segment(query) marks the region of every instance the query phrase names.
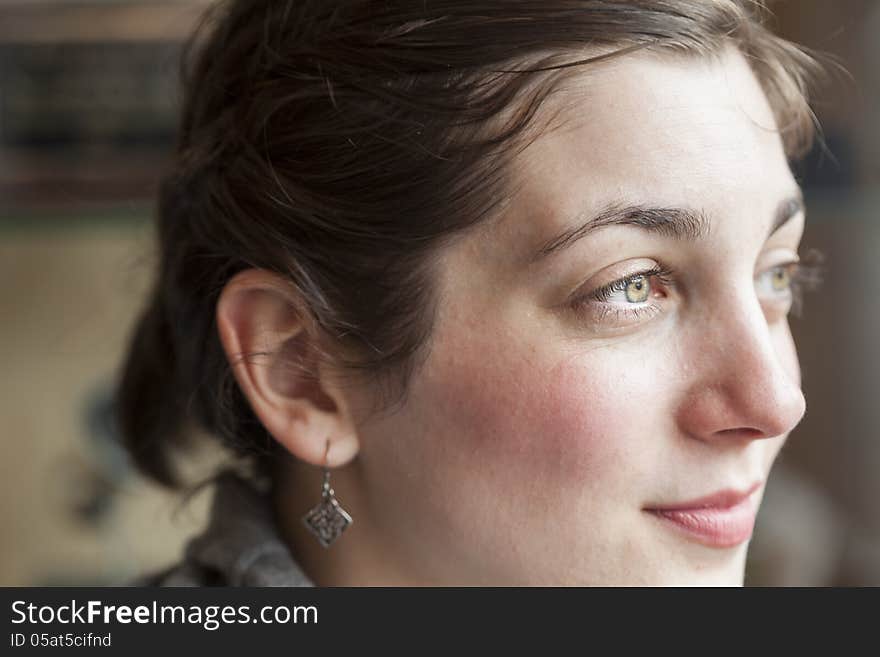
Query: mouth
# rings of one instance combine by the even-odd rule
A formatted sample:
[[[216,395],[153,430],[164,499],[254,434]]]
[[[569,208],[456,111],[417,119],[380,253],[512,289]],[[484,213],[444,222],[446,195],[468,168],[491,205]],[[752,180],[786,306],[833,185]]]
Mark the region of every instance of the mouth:
[[[647,508],[642,509],[657,518],[666,526],[689,539],[713,548],[729,548],[737,546],[750,539],[753,531],[757,510],[754,493],[761,485],[759,481],[745,490],[726,489],[701,498],[684,502]]]

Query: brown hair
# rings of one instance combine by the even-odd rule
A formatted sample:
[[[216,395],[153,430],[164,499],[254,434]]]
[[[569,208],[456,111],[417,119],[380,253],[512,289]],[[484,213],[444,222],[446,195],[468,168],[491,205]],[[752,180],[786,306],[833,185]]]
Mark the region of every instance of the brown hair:
[[[435,0],[429,3],[410,0],[234,0],[213,6],[187,45],[182,62],[183,106],[174,164],[161,185],[158,208],[159,275],[145,311],[135,329],[116,393],[120,430],[138,466],[166,485],[178,480],[165,448],[183,441],[193,427],[207,431],[262,465],[269,463],[274,445],[236,385],[218,337],[214,317],[218,295],[233,274],[250,266],[284,274],[305,300],[301,312],[321,359],[380,386],[378,410],[403,401],[409,378],[429,348],[435,298],[432,254],[467,229],[494,216],[506,192],[505,166],[524,144],[538,108],[562,77],[595,60],[640,48],[709,55],[732,43],[747,57],[774,109],[788,154],[799,155],[809,146],[814,128],[804,83],[816,68],[812,57],[764,28],[764,5],[746,0],[641,0],[621,3],[598,0]]]

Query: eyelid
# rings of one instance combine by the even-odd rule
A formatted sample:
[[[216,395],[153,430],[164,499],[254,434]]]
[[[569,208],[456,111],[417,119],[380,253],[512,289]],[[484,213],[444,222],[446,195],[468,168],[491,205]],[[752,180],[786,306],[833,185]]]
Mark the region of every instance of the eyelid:
[[[788,247],[776,247],[768,250],[762,253],[756,264],[756,269],[755,274],[756,276],[767,270],[782,264],[787,264],[791,262],[799,262],[801,258],[796,249]]]
[[[765,268],[756,275],[756,280],[774,270],[784,267],[790,267],[790,276],[788,292],[791,296],[791,312],[796,318],[801,316],[805,293],[817,290],[823,282],[825,256],[821,252],[815,249],[810,249],[806,254]]]
[[[619,291],[632,281],[640,277],[659,280],[664,286],[672,286],[674,282],[672,279],[674,272],[670,269],[657,262],[652,268],[638,270],[593,289],[584,295],[578,295],[579,297],[583,296],[594,299],[604,303],[611,292]]]
[[[629,281],[641,276],[657,281],[666,289],[675,289],[677,272],[655,260],[653,266],[646,266],[584,292],[582,287],[571,295],[565,306],[581,319],[588,315],[587,321],[597,327],[607,323],[609,328],[614,328],[614,324],[605,319],[613,313],[620,328],[638,323],[640,318],[647,318],[663,312],[662,306],[653,295],[646,302],[620,303],[601,299],[603,294],[607,296],[612,292],[622,290]],[[800,316],[804,292],[815,290],[821,285],[824,271],[824,255],[816,249],[810,249],[803,256],[786,249],[787,260],[764,267],[754,275],[755,280],[780,267],[792,267],[789,284],[791,299],[791,313]]]
[[[622,328],[639,322],[642,318],[647,319],[662,312],[661,305],[653,295],[643,302],[633,303],[622,303],[601,299],[602,295],[622,290],[630,280],[640,277],[648,278],[653,286],[658,284],[668,289],[674,286],[674,271],[655,260],[653,266],[644,266],[609,282],[584,292],[575,293],[565,306],[581,320],[598,327],[602,326]],[[614,315],[614,320],[608,320],[608,315]]]

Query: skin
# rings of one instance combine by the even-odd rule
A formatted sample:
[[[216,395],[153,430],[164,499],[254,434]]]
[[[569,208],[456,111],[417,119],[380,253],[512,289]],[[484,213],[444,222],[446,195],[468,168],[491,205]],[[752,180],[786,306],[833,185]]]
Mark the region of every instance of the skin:
[[[429,356],[413,378],[405,404],[395,414],[366,418],[370,392],[322,371],[319,386],[296,385],[283,359],[295,358],[302,333],[286,283],[269,273],[249,269],[228,283],[218,305],[218,327],[229,356],[278,344],[277,357],[234,365],[235,376],[259,417],[291,456],[280,466],[274,501],[283,535],[308,574],[320,585],[404,584],[557,585],[630,584],[741,585],[748,542],[724,548],[705,546],[646,512],[644,508],[690,500],[727,488],[742,490],[758,482],[757,503],[776,455],[805,412],[797,358],[787,319],[790,296],[767,285],[773,267],[795,259],[805,220],[800,211],[767,239],[779,203],[797,192],[767,100],[742,56],[729,50],[716,59],[640,53],[591,67],[566,85],[562,128],[545,133],[518,157],[511,173],[520,186],[498,221],[478,227],[441,253],[436,281],[441,298]],[[617,203],[694,209],[708,220],[708,235],[686,242],[631,226],[611,226],[592,232],[559,253],[528,265],[529,255],[562,230]],[[300,516],[318,500],[327,438],[333,488],[355,522],[328,551],[301,527]],[[658,264],[672,269],[669,286],[651,278],[648,301],[634,303],[618,290],[605,303],[592,299],[575,312],[571,298]]]

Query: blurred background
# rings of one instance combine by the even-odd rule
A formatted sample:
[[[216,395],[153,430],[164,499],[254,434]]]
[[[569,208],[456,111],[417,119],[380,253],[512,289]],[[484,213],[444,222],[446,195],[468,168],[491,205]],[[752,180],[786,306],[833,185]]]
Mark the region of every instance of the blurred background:
[[[172,148],[178,93],[176,76],[179,47],[207,2],[203,0],[0,0],[0,278],[0,359],[7,374],[0,382],[0,585],[115,584],[175,561],[186,538],[201,528],[211,491],[203,491],[184,504],[183,496],[158,489],[136,474],[116,442],[109,416],[112,385],[131,327],[150,282],[154,260],[151,224],[154,188]],[[880,387],[880,219],[880,0],[800,0],[773,3],[777,32],[801,44],[834,55],[850,75],[835,75],[817,93],[814,106],[825,133],[825,148],[817,146],[797,170],[807,197],[808,217],[804,245],[822,250],[827,266],[823,288],[808,296],[802,317],[791,320],[802,363],[808,412],[780,455],[769,483],[750,552],[747,585],[880,585],[880,405],[874,396]],[[220,457],[204,452],[192,461],[208,473]]]

